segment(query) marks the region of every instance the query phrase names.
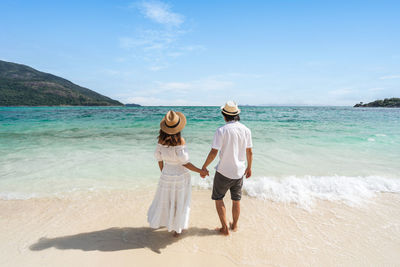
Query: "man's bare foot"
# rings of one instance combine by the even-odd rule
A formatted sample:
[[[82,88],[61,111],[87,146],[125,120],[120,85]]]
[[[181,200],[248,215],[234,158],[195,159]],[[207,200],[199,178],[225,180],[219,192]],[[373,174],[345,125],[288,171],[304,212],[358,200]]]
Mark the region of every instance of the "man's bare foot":
[[[221,234],[227,236],[229,235],[229,231],[228,227],[220,227],[219,229],[219,227],[215,229],[217,231]]]
[[[231,222],[229,224],[230,231],[231,230],[234,232],[236,232],[238,229],[237,223],[236,225],[232,225],[234,224]]]
[[[175,231],[173,233],[173,237],[177,238],[178,237],[181,235]]]

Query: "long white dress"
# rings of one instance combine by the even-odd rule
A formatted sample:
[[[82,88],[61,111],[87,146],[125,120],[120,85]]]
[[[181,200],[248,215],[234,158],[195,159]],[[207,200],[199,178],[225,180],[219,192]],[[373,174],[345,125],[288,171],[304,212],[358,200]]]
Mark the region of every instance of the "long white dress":
[[[155,153],[155,158],[159,161],[164,161],[164,166],[160,178],[155,196],[147,214],[148,221],[151,228],[167,227],[168,231],[176,231],[177,233],[181,233],[183,229],[187,229],[188,225],[190,209],[191,193],[191,177],[188,169],[183,166],[185,164],[189,162],[189,155],[185,145],[177,146],[166,146],[158,144]]]

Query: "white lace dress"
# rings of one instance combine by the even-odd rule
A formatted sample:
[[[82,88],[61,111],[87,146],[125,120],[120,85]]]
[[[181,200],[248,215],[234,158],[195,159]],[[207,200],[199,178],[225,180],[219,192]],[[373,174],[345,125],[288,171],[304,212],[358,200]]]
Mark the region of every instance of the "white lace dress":
[[[189,157],[186,146],[165,146],[158,144],[155,153],[156,161],[164,161],[164,166],[160,178],[154,199],[148,211],[147,217],[151,228],[167,227],[168,231],[176,231],[177,233],[181,233],[183,229],[187,229],[188,225],[190,209],[191,193],[191,177],[188,169],[181,165],[189,163]]]

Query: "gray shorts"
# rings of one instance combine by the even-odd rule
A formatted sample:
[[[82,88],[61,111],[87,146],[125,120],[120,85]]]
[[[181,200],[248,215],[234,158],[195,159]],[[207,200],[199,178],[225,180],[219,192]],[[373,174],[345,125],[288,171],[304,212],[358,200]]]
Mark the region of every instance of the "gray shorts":
[[[243,177],[239,179],[231,179],[227,177],[226,177],[218,172],[216,172],[215,175],[213,185],[212,199],[215,200],[222,200],[224,197],[227,191],[230,190],[231,198],[233,200],[237,201],[241,200],[242,193]]]

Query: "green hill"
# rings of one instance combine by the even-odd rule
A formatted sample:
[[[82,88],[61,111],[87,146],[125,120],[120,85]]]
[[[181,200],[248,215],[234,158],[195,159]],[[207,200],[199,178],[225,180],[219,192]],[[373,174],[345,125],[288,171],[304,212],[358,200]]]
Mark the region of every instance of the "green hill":
[[[386,98],[383,100],[377,100],[369,103],[363,104],[363,102],[361,102],[358,104],[354,105],[354,107],[384,107],[395,108],[399,108],[400,106],[400,98]]]
[[[84,106],[122,106],[123,104],[117,101],[75,84],[67,80],[57,76],[39,71],[27,66],[0,60],[0,106],[56,106],[61,105]]]

